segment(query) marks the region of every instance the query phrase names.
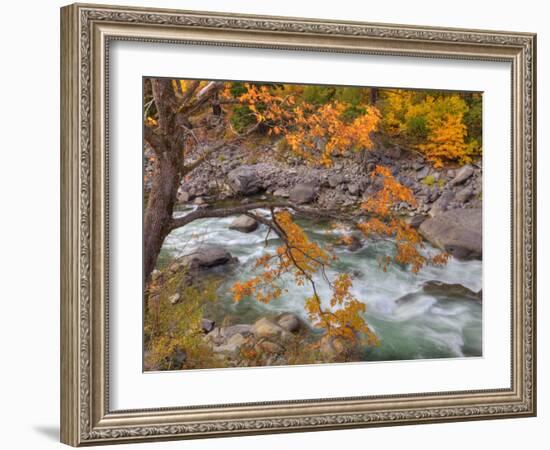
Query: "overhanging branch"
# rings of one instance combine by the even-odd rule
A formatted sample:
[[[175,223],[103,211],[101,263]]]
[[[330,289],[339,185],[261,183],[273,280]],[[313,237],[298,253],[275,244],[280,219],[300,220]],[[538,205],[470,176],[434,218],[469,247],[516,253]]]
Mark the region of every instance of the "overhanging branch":
[[[210,208],[198,209],[181,217],[173,219],[170,226],[170,231],[184,226],[196,220],[207,218],[219,218],[242,214],[246,214],[257,209],[290,208],[302,216],[315,219],[328,219],[341,221],[344,220],[353,221],[354,217],[348,217],[341,211],[329,210],[325,210],[317,208],[301,206],[293,202],[281,200],[282,201],[271,201],[257,202],[219,208]]]
[[[216,218],[227,217],[240,214],[244,214],[255,209],[263,209],[273,207],[288,207],[293,209],[297,209],[297,206],[287,201],[282,201],[280,202],[259,202],[219,208],[205,208],[196,210],[182,217],[177,218],[173,218],[170,228],[171,231],[186,225],[196,220],[207,218]]]

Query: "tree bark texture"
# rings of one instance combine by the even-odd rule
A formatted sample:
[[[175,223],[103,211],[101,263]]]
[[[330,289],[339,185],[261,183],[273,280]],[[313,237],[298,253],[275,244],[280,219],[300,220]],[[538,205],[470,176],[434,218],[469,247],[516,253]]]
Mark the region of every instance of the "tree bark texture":
[[[166,152],[161,155],[157,161],[158,166],[155,171],[144,217],[144,278],[147,283],[154,268],[164,240],[170,231],[174,205],[176,200],[177,192],[180,181],[179,164],[177,156],[172,152]]]
[[[152,180],[152,184],[144,216],[143,242],[144,248],[144,279],[147,284],[153,271],[164,240],[170,230],[171,221],[181,175],[181,168],[183,164],[183,151],[178,148],[179,142],[174,111],[177,105],[177,99],[170,80],[164,79],[154,79],[151,83],[153,96],[158,113],[158,132],[145,134],[156,155],[156,165]]]

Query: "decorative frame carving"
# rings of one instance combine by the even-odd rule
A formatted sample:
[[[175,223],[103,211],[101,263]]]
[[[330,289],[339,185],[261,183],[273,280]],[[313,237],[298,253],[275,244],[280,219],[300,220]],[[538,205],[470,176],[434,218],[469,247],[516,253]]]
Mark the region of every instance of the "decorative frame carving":
[[[61,9],[61,74],[62,230],[61,269],[62,313],[61,346],[61,440],[73,446],[133,441],[298,431],[510,417],[532,416],[536,414],[536,346],[535,331],[536,223],[535,96],[536,38],[534,34],[318,20],[74,4]],[[298,401],[134,411],[110,411],[108,395],[107,270],[108,184],[107,163],[108,112],[106,108],[109,44],[114,39],[317,51],[507,61],[512,64],[512,156],[513,160],[512,187],[512,386],[508,389]]]

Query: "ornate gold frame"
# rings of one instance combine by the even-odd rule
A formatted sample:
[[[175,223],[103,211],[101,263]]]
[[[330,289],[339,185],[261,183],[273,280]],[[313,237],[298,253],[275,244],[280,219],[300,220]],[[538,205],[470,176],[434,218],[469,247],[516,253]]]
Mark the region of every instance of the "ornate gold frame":
[[[151,440],[207,437],[450,421],[529,416],[536,414],[535,296],[536,227],[535,194],[535,67],[536,38],[534,34],[303,19],[75,4],[61,9],[61,234],[61,441],[74,446]],[[214,45],[445,58],[508,61],[512,67],[512,286],[512,382],[509,389],[414,394],[376,397],[244,404],[240,405],[129,411],[110,411],[108,397],[108,304],[106,296],[108,243],[107,238],[107,114],[106,105],[109,47],[111,40],[128,40],[209,44]]]

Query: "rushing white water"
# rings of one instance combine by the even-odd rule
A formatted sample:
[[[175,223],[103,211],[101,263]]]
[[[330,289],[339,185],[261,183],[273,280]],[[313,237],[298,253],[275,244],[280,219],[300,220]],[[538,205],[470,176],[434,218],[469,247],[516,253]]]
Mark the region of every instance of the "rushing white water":
[[[380,268],[379,258],[392,252],[393,248],[391,242],[379,241],[367,241],[361,250],[353,252],[341,247],[334,247],[338,261],[326,271],[330,279],[338,272],[349,272],[353,277],[353,294],[367,305],[366,320],[382,342],[379,347],[365,349],[364,360],[423,359],[453,357],[478,356],[482,355],[482,308],[480,303],[469,299],[450,298],[444,295],[435,296],[424,293],[421,288],[426,281],[435,280],[451,284],[458,283],[476,292],[482,288],[482,261],[462,262],[451,258],[445,267],[424,267],[417,275],[395,264],[390,264],[385,272]],[[304,299],[311,294],[308,286],[298,287],[290,279],[286,281],[287,294],[265,306],[250,298],[234,305],[228,292],[229,287],[238,279],[245,279],[254,273],[253,268],[255,260],[267,251],[271,251],[280,243],[274,234],[270,234],[266,242],[267,227],[260,225],[254,233],[244,233],[228,229],[233,218],[199,220],[172,232],[165,241],[161,255],[164,259],[188,254],[201,245],[221,245],[240,260],[234,269],[224,269],[224,280],[219,289],[219,320],[227,315],[235,316],[239,322],[248,323],[267,313],[291,311],[307,319],[304,309]],[[312,239],[321,242],[334,242],[339,232],[309,221],[298,221]],[[319,293],[325,301],[330,297],[329,289],[320,276],[316,282]]]

